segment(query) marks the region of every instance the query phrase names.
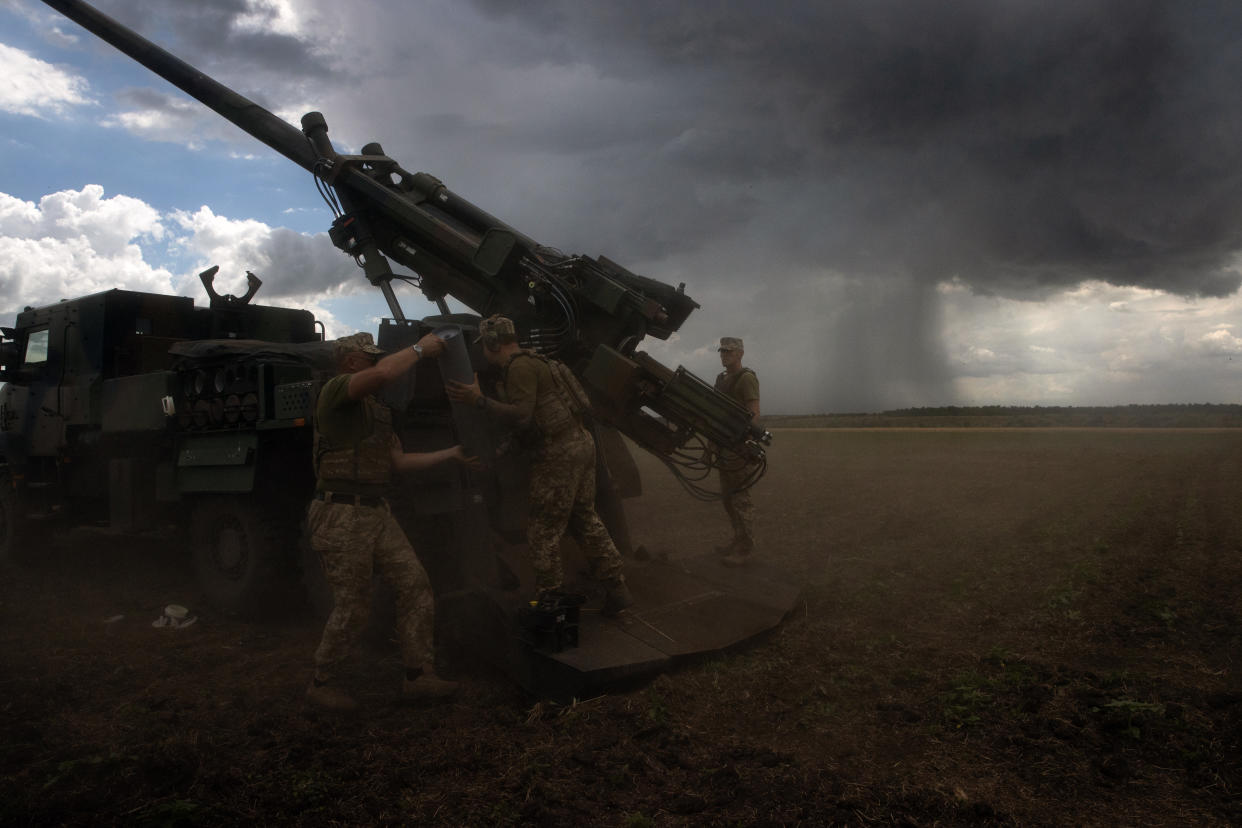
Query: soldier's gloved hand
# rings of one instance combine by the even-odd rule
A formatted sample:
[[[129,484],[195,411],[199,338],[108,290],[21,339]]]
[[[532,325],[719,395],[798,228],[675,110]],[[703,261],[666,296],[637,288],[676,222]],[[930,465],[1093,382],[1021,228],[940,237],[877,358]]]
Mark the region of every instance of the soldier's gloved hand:
[[[439,355],[443,352],[445,345],[444,340],[440,337],[434,334],[427,334],[420,339],[418,344],[421,348],[423,358],[433,358]]]
[[[466,384],[451,380],[447,381],[445,388],[446,394],[451,401],[471,405],[476,405],[483,395],[479,387],[477,373],[472,384]]]

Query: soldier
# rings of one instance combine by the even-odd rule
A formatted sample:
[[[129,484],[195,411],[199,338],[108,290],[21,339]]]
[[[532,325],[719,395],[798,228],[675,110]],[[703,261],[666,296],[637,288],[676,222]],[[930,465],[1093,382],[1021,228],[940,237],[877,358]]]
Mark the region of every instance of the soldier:
[[[559,550],[560,538],[568,531],[592,563],[595,577],[608,586],[602,613],[615,616],[633,603],[624,578],[620,556],[608,532],[595,511],[595,444],[581,417],[589,404],[574,375],[561,363],[520,347],[512,320],[495,315],[481,322],[479,339],[489,364],[501,369],[500,401],[483,396],[477,381],[469,385],[450,381],[447,392],[454,401],[474,405],[498,417],[516,423],[534,452],[530,484],[530,511],[527,534],[539,597],[562,589],[563,569]]]
[[[315,672],[305,697],[321,708],[343,712],[355,710],[358,703],[336,684],[342,666],[366,622],[373,569],[389,580],[396,594],[397,634],[405,667],[402,698],[441,697],[451,694],[457,684],[438,678],[432,665],[434,605],[430,581],[383,496],[393,471],[421,470],[451,460],[474,466],[459,446],[428,453],[404,453],[392,425],[391,411],[372,395],[385,385],[406,375],[419,359],[438,356],[445,344],[435,335],[424,336],[416,345],[386,356],[373,343],[370,334],[362,333],[336,340],[335,354],[339,375],[328,381],[319,393],[314,422],[314,462],[318,486],[307,511],[311,547],[320,554],[335,603],[315,656]]]
[[[754,548],[753,531],[753,506],[748,488],[743,488],[754,471],[754,465],[735,454],[721,450],[719,473],[724,508],[730,519],[734,536],[730,544],[717,548],[723,564],[731,567],[746,564]],[[739,337],[721,337],[718,351],[724,371],[716,377],[715,388],[747,408],[751,413],[752,421],[757,421],[760,415],[760,392],[758,379],[753,370],[742,366],[743,342]]]

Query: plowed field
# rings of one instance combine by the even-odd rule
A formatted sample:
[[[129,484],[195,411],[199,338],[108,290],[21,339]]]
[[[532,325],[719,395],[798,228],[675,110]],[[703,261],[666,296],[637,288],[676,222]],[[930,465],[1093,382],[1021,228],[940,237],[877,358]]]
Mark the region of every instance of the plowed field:
[[[767,639],[625,690],[563,706],[538,701],[491,675],[468,675],[453,702],[423,708],[397,705],[400,662],[382,643],[361,654],[354,685],[364,709],[349,720],[307,710],[302,698],[320,628],[304,608],[258,624],[222,619],[203,606],[177,543],[158,539],[126,540],[81,530],[54,535],[36,562],[0,578],[0,824],[79,824],[814,825],[1225,825],[1242,823],[1242,430],[901,430],[778,431],[767,477],[755,488],[761,553],[804,587],[802,604]],[[720,506],[692,501],[656,461],[640,456],[647,493],[627,505],[635,543],[671,557],[702,553],[727,539]],[[184,630],[152,627],[165,603],[187,604],[199,620]]]

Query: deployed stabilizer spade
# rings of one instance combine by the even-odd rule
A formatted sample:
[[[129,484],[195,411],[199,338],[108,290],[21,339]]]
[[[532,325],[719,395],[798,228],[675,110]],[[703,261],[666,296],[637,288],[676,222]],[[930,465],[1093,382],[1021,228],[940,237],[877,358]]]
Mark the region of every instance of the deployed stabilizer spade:
[[[668,339],[698,306],[684,290],[632,272],[605,257],[570,255],[540,244],[457,195],[431,174],[407,172],[375,142],[351,156],[335,152],[323,114],[307,113],[299,130],[84,3],[76,0],[44,1],[308,171],[333,214],[329,237],[382,293],[393,317],[382,322],[377,343],[388,351],[407,346],[432,329],[452,340],[445,358],[420,364],[409,381],[385,396],[401,417],[404,449],[414,452],[461,442],[488,462],[486,472],[437,471],[420,475],[393,493],[392,508],[417,547],[436,587],[441,640],[457,641],[456,652],[485,652],[524,685],[544,695],[567,696],[665,668],[676,659],[722,649],[774,627],[792,607],[798,593],[775,572],[756,564],[740,572],[721,567],[715,558],[627,559],[626,570],[635,604],[618,619],[604,619],[595,600],[541,608],[528,606],[533,590],[522,544],[526,510],[526,459],[506,449],[509,437],[471,408],[449,403],[443,391],[444,376],[468,377],[487,366],[473,342],[479,319],[499,312],[514,320],[522,345],[561,360],[580,378],[591,399],[592,427],[600,447],[596,505],[623,554],[632,551],[621,499],[642,491],[624,436],[665,463],[692,495],[708,498],[721,457],[742,458],[756,482],[763,474],[770,435],[753,423],[747,410],[683,368],[669,369],[637,348],[647,336]],[[407,320],[393,288],[393,280],[411,283],[440,308],[441,316]],[[213,305],[245,305],[258,285],[240,299],[214,295],[209,274],[202,275]],[[463,304],[474,313],[449,315],[446,296]],[[410,269],[414,275],[397,275],[389,261]]]
[[[800,593],[777,568],[755,563],[742,570],[722,567],[714,554],[672,561],[626,561],[626,574],[637,603],[616,619],[606,618],[586,605],[578,614],[576,635],[579,646],[562,646],[564,635],[554,626],[550,634],[548,617],[534,619],[541,624],[527,640],[528,657],[515,673],[522,683],[544,695],[562,699],[579,698],[615,684],[648,676],[695,657],[725,650],[771,630],[793,609]]]

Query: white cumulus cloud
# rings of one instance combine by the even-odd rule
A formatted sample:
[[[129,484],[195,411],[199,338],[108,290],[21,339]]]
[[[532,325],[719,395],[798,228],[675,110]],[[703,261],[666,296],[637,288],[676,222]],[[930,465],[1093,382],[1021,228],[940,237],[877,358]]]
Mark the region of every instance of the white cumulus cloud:
[[[1213,354],[1233,354],[1242,353],[1242,338],[1236,337],[1226,325],[1200,336],[1198,343],[1203,351]]]
[[[45,196],[35,205],[0,192],[0,313],[10,316],[26,305],[40,305],[116,287],[163,292],[169,292],[171,273],[146,261],[138,240],[157,241],[165,236],[158,212],[139,200],[124,196],[105,198],[101,186],[89,185],[78,191],[63,191]]]
[[[220,294],[244,294],[246,270],[255,272],[264,282],[259,302],[307,308],[334,330],[335,319],[323,300],[371,288],[348,259],[333,249],[325,234],[309,236],[254,220],[238,220],[218,215],[205,206],[194,212],[178,211],[167,217],[145,202],[125,195],[106,196],[101,186],[92,184],[81,189],[51,193],[32,203],[0,192],[0,318],[9,319],[25,305],[37,306],[114,288],[193,296],[199,302],[206,300],[196,274],[215,264],[219,266],[216,289]],[[165,263],[182,261],[176,269]]]
[[[326,234],[307,235],[251,219],[239,220],[217,215],[205,205],[194,212],[175,211],[171,219],[183,233],[176,244],[204,266],[219,265],[221,286],[235,281],[244,286],[244,273],[251,270],[264,281],[262,296],[269,300],[279,299],[308,303],[335,296],[352,294],[362,290],[373,290],[350,259],[337,251],[331,244]],[[192,273],[182,279],[177,286],[184,290]]]
[[[43,118],[62,113],[71,107],[94,103],[88,96],[89,84],[84,78],[64,71],[19,49],[0,43],[0,74],[4,79],[0,84],[0,111],[21,115]]]

